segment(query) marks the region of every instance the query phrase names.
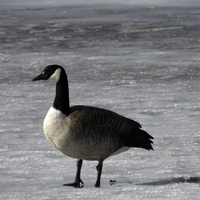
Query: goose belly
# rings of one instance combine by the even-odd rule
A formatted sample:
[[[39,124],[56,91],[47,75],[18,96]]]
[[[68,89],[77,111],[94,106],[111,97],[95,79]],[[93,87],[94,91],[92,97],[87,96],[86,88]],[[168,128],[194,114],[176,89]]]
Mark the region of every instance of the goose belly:
[[[71,157],[80,159],[89,160],[96,160],[105,159],[111,155],[113,154],[114,156],[114,152],[117,151],[114,147],[106,145],[107,144],[100,141],[99,141],[98,145],[95,141],[90,141],[86,138],[84,138],[79,140],[73,140],[69,143],[66,145],[68,146],[62,145],[57,148],[63,153]]]
[[[68,143],[68,148],[64,148],[60,149],[60,151],[67,155],[71,157],[87,160],[96,160],[105,159],[115,152],[117,148],[112,145],[110,145],[110,142],[106,141],[99,140],[97,143],[96,140],[92,140],[86,137],[81,139],[79,141],[75,140],[69,144]]]

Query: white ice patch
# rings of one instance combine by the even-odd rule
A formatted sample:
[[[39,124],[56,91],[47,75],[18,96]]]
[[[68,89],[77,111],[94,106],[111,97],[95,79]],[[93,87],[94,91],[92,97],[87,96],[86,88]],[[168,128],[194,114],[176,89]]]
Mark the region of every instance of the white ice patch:
[[[57,70],[52,74],[48,80],[54,82],[58,83],[57,82],[59,81],[61,72],[61,68],[57,68],[59,69],[55,69]]]

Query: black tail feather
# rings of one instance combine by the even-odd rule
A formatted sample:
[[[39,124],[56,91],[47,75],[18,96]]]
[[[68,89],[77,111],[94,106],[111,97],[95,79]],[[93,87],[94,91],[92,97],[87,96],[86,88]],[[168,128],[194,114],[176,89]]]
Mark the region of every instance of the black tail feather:
[[[124,146],[128,146],[132,147],[143,148],[147,150],[153,150],[153,148],[151,144],[154,142],[150,140],[155,138],[153,138],[153,137],[143,130],[139,129],[135,130],[135,129],[133,130],[123,138]]]

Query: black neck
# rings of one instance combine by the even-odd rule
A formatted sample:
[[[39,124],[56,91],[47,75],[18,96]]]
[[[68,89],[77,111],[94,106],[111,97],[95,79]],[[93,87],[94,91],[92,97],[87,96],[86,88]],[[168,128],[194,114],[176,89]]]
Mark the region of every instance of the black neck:
[[[64,70],[63,69],[60,75],[60,78],[56,85],[56,94],[53,105],[54,108],[62,112],[63,114],[68,115],[69,115],[70,111],[69,104],[69,96],[68,83],[67,76]]]

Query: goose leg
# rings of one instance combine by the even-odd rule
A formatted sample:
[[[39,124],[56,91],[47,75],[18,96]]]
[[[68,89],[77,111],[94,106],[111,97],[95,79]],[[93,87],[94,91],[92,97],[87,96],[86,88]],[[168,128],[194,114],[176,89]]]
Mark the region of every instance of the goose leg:
[[[71,186],[77,188],[82,188],[84,184],[80,177],[81,169],[83,160],[82,159],[78,159],[77,162],[77,170],[75,178],[75,181],[73,183],[63,184],[63,186]]]
[[[99,188],[100,186],[100,182],[101,176],[103,165],[103,160],[100,160],[98,163],[97,168],[96,166],[97,172],[97,179],[95,184],[96,185],[94,186]]]

